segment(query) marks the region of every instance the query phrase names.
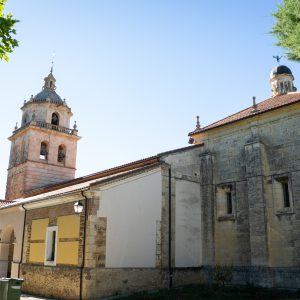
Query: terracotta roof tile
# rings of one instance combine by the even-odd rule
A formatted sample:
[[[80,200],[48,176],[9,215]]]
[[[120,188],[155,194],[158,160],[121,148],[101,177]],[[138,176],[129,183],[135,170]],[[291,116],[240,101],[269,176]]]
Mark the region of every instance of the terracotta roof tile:
[[[153,165],[159,162],[159,156],[153,156],[147,158],[136,161],[126,164],[112,168],[85,176],[77,178],[67,181],[47,186],[32,190],[25,193],[24,197],[26,198],[34,196],[64,188],[68,188],[72,189],[75,185],[83,183],[89,183],[98,179],[105,178],[115,175],[142,168],[146,166]]]
[[[0,200],[0,208],[10,205],[13,203],[15,203],[15,201],[12,201]]]
[[[32,202],[41,201],[54,197],[66,195],[71,193],[88,189],[89,186],[101,183],[106,183],[110,181],[115,180],[121,179],[127,176],[131,176],[148,170],[155,167],[157,167],[161,164],[159,162],[148,165],[142,166],[129,170],[124,170],[120,172],[113,174],[96,178],[83,182],[66,186],[60,188],[47,191],[47,192],[35,194],[29,197],[25,198],[21,198],[11,201],[0,200],[0,210],[3,209],[14,206],[17,206],[21,204],[27,204]],[[1,201],[6,203],[1,207]]]
[[[200,129],[195,130],[189,133],[189,137],[190,136],[196,133],[203,132],[218,127],[228,124],[260,114],[292,104],[300,101],[300,92],[294,92],[269,98],[257,104],[257,109],[253,111],[253,106],[247,108],[241,111],[218,121]]]

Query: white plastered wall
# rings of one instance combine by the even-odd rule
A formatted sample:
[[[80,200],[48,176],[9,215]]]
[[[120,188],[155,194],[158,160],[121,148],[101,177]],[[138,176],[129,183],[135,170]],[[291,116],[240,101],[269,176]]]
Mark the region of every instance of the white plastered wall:
[[[199,183],[182,180],[176,180],[176,185],[175,224],[175,263],[176,267],[196,267],[201,266],[202,262],[201,245],[201,212],[200,189]]]
[[[161,201],[162,189],[161,184],[162,180],[160,167],[158,168],[123,180],[107,186],[102,186],[100,194],[100,208],[98,212],[98,217],[107,217],[106,252],[106,268],[149,267],[155,267],[156,255],[156,241],[157,221],[161,221]]]

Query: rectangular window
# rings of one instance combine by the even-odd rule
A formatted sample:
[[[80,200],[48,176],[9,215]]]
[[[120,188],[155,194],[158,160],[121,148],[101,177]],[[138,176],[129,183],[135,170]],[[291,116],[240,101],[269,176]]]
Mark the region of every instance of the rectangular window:
[[[283,201],[284,207],[290,207],[290,203],[289,190],[288,182],[282,182],[281,185],[282,185],[283,197]]]
[[[46,160],[47,158],[47,144],[44,142],[42,142],[40,148],[40,159],[42,160]]]
[[[226,184],[221,184],[217,185],[216,190],[216,207],[217,217],[218,221],[234,221],[235,219],[235,184],[233,183],[224,183]]]
[[[55,260],[55,255],[56,239],[56,231],[52,231],[51,249],[50,260],[53,261]]]
[[[45,265],[55,265],[56,261],[57,243],[57,226],[47,227],[46,240],[46,246]]]
[[[227,191],[226,193],[227,209],[227,214],[232,214],[232,195],[231,191]]]
[[[275,212],[275,214],[289,214],[294,213],[293,210],[292,188],[292,183],[291,179],[288,174],[284,175],[274,176],[273,180],[272,181],[272,192],[274,204]]]

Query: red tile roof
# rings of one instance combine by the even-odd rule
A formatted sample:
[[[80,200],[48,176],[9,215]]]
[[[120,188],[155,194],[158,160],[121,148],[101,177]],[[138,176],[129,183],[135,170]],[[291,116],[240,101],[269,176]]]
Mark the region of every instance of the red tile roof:
[[[189,136],[215,128],[242,120],[260,114],[273,110],[286,106],[299,102],[300,102],[300,92],[294,92],[283,95],[276,96],[265,100],[257,104],[256,110],[253,109],[253,106],[247,108],[241,111],[218,121],[207,126],[193,131],[189,133]]]
[[[0,200],[0,208],[3,207],[4,207],[11,204],[15,202],[16,201],[12,201]]]
[[[99,172],[91,174],[71,180],[60,183],[55,184],[32,190],[25,193],[24,198],[26,198],[45,193],[68,187],[82,183],[91,181],[111,176],[138,169],[143,168],[150,165],[153,165],[159,162],[159,156],[153,156],[148,158],[147,158],[136,161]]]

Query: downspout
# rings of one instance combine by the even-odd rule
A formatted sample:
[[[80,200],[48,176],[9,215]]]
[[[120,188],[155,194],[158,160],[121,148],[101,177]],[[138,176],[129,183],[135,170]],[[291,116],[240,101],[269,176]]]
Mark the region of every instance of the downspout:
[[[22,206],[24,213],[23,230],[22,237],[21,254],[21,259],[19,263],[18,272],[18,278],[20,278],[20,272],[21,264],[23,261],[23,253],[24,245],[25,233],[25,229],[26,215],[27,211],[24,206],[24,204],[20,205]]]
[[[169,288],[171,289],[173,286],[173,278],[172,259],[172,248],[171,250],[172,244],[172,213],[171,198],[172,200],[171,194],[172,190],[171,189],[171,169],[170,167],[168,172],[169,174],[169,197],[168,201],[169,211],[169,218],[168,222],[169,228],[168,227],[169,232],[169,236],[168,247],[169,247],[168,252],[168,262],[169,280]]]
[[[82,189],[81,191],[81,195],[85,198],[84,213],[84,223],[83,240],[83,244],[82,259],[82,263],[80,269],[80,292],[79,290],[80,296],[80,300],[84,299],[83,298],[82,296],[83,286],[83,272],[85,259],[85,255],[86,237],[86,226],[88,211],[88,198],[84,195],[84,191]]]

